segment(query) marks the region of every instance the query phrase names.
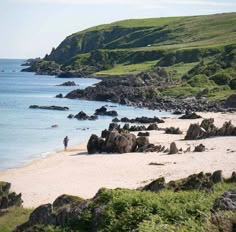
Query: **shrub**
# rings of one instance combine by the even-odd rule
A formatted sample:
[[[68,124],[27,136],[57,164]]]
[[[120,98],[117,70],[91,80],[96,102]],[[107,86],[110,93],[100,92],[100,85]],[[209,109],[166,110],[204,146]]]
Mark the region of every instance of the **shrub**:
[[[212,80],[218,85],[228,85],[230,83],[231,77],[231,76],[226,73],[222,72],[218,73],[210,77],[210,80]]]
[[[234,79],[232,79],[229,84],[229,85],[232,90],[236,90],[236,78]]]

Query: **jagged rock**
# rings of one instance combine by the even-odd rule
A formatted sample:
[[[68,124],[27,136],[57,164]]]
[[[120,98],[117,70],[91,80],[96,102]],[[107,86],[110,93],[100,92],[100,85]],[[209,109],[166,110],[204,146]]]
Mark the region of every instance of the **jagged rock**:
[[[159,179],[155,180],[149,184],[144,187],[143,190],[148,191],[154,192],[158,192],[166,187],[165,177],[164,179],[164,177],[160,177],[162,178],[157,178]]]
[[[106,129],[102,131],[101,134],[101,138],[102,138],[106,139],[108,136],[110,132]]]
[[[57,86],[76,86],[76,83],[73,81],[68,81],[66,82],[65,82]]]
[[[170,154],[177,154],[178,153],[178,149],[175,143],[176,142],[172,142],[170,145],[169,155]]]
[[[216,135],[219,136],[236,136],[236,127],[232,125],[231,121],[227,122],[225,122],[222,127],[223,128],[221,128],[218,130]]]
[[[172,127],[168,127],[170,128],[166,128],[165,131],[166,134],[182,134],[183,132],[178,128]]]
[[[116,123],[111,123],[110,122],[109,127],[108,131],[118,130],[116,131],[120,130],[120,125],[119,125]]]
[[[93,134],[92,134],[88,142],[87,147],[88,154],[92,154],[104,152],[103,151],[104,140],[98,137],[97,135]]]
[[[74,118],[74,115],[73,114],[70,114],[66,117],[70,119]]]
[[[204,152],[206,149],[204,145],[202,144],[200,144],[196,146],[194,150],[194,152]]]
[[[154,124],[150,124],[147,128],[147,130],[158,130],[158,127],[156,123],[152,123]]]
[[[210,177],[211,181],[215,184],[221,182],[223,182],[224,179],[223,178],[222,171],[220,170],[216,170],[218,171],[213,172],[212,176]]]
[[[188,129],[187,132],[186,137],[185,135],[185,140],[193,140],[206,138],[207,134],[205,130],[203,128],[198,125],[200,124],[191,124]]]
[[[208,119],[205,119],[201,122],[200,127],[204,129],[207,133],[207,135],[208,137],[215,136],[217,132],[217,128],[214,124],[214,119],[212,118]]]
[[[146,130],[146,127],[144,126],[131,126],[129,130],[130,131],[139,131]]]
[[[137,136],[150,136],[150,133],[148,132],[139,132]]]
[[[114,122],[119,122],[121,121],[117,118],[115,118],[111,121]]]
[[[65,194],[64,194],[60,196],[55,199],[53,203],[53,208],[59,208],[64,206],[68,204],[80,203],[84,200],[82,198],[69,195]]]
[[[97,118],[97,116],[95,115],[89,116],[85,113],[82,111],[81,111],[76,115],[73,117],[79,120],[96,120]]]
[[[148,137],[144,136],[141,136],[136,139],[136,143],[138,147],[138,148],[149,145],[149,141]]]
[[[96,109],[95,114],[96,115],[101,115],[104,116],[102,115],[110,116],[114,116],[112,117],[118,116],[118,114],[115,110],[109,111],[106,110],[108,109],[104,106],[100,107],[102,108]]]
[[[52,110],[56,110],[65,111],[70,109],[68,107],[54,106],[44,106],[32,105],[28,108],[35,109],[41,109]]]
[[[63,94],[61,93],[59,94],[58,95],[57,93],[56,98],[63,98]]]
[[[232,189],[234,190],[231,190],[224,192],[224,194],[220,196],[220,197],[215,200],[213,207],[214,210],[223,210],[232,211],[236,211],[236,189]]]
[[[119,121],[127,123],[139,123],[146,124],[150,123],[148,124],[153,123],[164,123],[164,120],[157,118],[159,117],[148,118],[150,117],[146,117],[142,116],[144,117],[137,117],[134,119],[130,119],[126,117],[120,119],[122,120]]]
[[[125,124],[123,127],[124,130],[129,130],[130,129],[130,125],[129,124]]]
[[[186,112],[186,114],[178,118],[181,119],[196,119],[201,118],[201,116],[196,114],[195,112],[191,113],[193,112]]]

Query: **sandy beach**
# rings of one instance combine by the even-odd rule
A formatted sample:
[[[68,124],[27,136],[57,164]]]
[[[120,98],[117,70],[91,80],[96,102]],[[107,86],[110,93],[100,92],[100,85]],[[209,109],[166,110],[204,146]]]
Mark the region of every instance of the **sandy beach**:
[[[168,180],[181,178],[200,171],[209,172],[222,169],[224,176],[229,176],[232,172],[236,170],[236,141],[235,137],[218,137],[192,141],[184,141],[183,139],[190,123],[201,122],[203,119],[187,120],[182,120],[174,118],[167,118],[164,124],[159,124],[159,128],[163,128],[172,126],[180,128],[184,133],[181,135],[170,135],[166,134],[161,130],[150,132],[150,142],[168,147],[174,140],[179,148],[185,149],[191,145],[191,152],[182,154],[170,155],[162,153],[138,153],[116,154],[102,154],[88,155],[86,151],[86,143],[77,147],[69,148],[68,151],[62,151],[51,154],[45,158],[34,161],[30,164],[22,167],[5,171],[0,173],[0,180],[7,181],[12,183],[12,189],[18,193],[21,192],[25,207],[35,207],[41,204],[52,202],[55,198],[64,193],[80,196],[84,198],[92,198],[100,187],[113,188],[136,188],[144,185],[154,179],[163,176]],[[222,126],[225,121],[231,120],[234,125],[236,125],[236,113],[229,113],[225,114],[219,113],[198,113],[204,118],[215,118],[215,126]],[[201,153],[193,152],[194,145],[197,145],[201,143],[207,147],[207,151]],[[153,165],[149,165],[151,162],[162,163],[162,166]]]

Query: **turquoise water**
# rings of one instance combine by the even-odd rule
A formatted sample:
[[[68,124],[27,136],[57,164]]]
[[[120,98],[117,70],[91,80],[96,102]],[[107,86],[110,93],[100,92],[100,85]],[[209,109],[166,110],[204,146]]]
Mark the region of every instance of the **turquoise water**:
[[[83,89],[98,82],[96,79],[80,78],[74,78],[62,79],[49,76],[40,76],[33,73],[19,72],[23,68],[20,66],[25,60],[0,60],[0,170],[12,168],[28,163],[34,159],[42,157],[46,155],[50,152],[63,149],[63,139],[66,135],[70,138],[69,146],[77,145],[86,141],[92,133],[100,134],[101,130],[106,129],[113,118],[101,115],[97,121],[79,121],[75,119],[67,119],[68,114],[76,114],[82,110],[90,115],[98,108],[106,104],[116,106],[116,108],[109,109],[118,111],[119,117],[156,116],[170,116],[165,112],[152,111],[143,109],[136,109],[132,107],[123,106],[116,104],[101,102],[55,98],[56,94],[61,93],[64,95],[70,91],[79,88]],[[68,111],[55,111],[35,109],[29,109],[29,106],[34,104],[47,106],[51,105],[66,106],[71,109]],[[76,82],[79,86],[68,87],[56,86],[68,80]],[[57,124],[57,129],[50,126]]]

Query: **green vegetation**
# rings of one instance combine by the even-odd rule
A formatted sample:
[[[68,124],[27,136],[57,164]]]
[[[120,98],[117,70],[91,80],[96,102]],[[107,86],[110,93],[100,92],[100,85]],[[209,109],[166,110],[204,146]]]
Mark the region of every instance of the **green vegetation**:
[[[21,224],[27,221],[29,216],[32,211],[32,209],[26,209],[19,207],[11,207],[7,212],[0,216],[0,231],[3,232],[10,232],[14,230],[16,226]]]

